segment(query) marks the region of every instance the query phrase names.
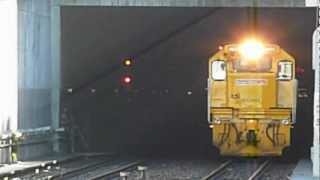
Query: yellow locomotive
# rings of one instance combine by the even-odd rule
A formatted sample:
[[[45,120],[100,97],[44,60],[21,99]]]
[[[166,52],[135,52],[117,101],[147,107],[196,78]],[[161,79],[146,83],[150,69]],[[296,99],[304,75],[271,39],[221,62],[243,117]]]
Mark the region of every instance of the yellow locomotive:
[[[262,43],[254,39],[250,39],[240,44],[231,44],[220,47],[218,52],[211,57],[209,61],[208,96],[208,121],[212,130],[212,139],[213,143],[220,151],[220,155],[241,156],[278,156],[282,155],[282,150],[290,145],[290,137],[291,129],[295,123],[297,88],[297,81],[295,78],[295,59],[277,45]]]

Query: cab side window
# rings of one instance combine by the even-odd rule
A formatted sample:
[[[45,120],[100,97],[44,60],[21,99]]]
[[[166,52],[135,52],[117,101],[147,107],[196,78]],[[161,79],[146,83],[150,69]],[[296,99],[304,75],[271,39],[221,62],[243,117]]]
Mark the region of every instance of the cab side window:
[[[278,65],[278,80],[291,80],[293,75],[293,63],[289,61],[280,61]]]
[[[216,60],[214,61],[213,61],[211,66],[212,76],[213,80],[220,81],[222,81],[226,79],[226,63],[224,61],[220,60]]]

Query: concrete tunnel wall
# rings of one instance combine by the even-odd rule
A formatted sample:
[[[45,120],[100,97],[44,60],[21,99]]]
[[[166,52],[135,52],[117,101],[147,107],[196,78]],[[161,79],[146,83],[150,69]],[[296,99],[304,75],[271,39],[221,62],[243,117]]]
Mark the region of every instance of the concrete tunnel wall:
[[[61,50],[62,84],[62,109],[66,109],[72,115],[83,134],[92,151],[126,151],[150,153],[155,151],[160,152],[170,152],[179,151],[203,153],[210,152],[210,133],[206,123],[206,94],[207,60],[221,44],[237,42],[248,34],[248,25],[247,12],[245,8],[225,8],[221,9],[207,8],[159,8],[125,7],[120,8],[102,7],[63,7],[61,11],[62,15],[61,24],[62,29]],[[262,8],[258,10],[258,33],[269,42],[278,44],[296,58],[298,66],[305,68],[305,74],[300,79],[300,86],[308,89],[309,99],[299,100],[297,124],[294,135],[296,139],[295,144],[302,144],[300,151],[308,151],[312,141],[312,106],[313,76],[311,56],[311,48],[312,35],[315,25],[314,9],[275,9]],[[119,67],[115,70],[110,70],[127,56],[136,56],[135,64],[131,72],[134,78],[133,86],[129,89],[123,88],[119,82],[122,76],[129,71]],[[69,88],[76,89],[85,83],[94,79],[96,75],[110,71],[110,74],[73,95],[67,92]],[[161,39],[165,40],[141,54],[142,51]],[[78,150],[85,150],[84,146],[78,146]],[[301,133],[305,134],[305,139],[300,138]],[[188,95],[189,91],[193,93]]]

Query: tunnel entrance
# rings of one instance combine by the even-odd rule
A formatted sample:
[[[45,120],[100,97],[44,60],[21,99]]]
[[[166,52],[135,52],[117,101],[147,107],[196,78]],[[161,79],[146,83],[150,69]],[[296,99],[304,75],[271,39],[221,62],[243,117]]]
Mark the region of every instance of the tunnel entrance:
[[[161,153],[168,154],[211,154],[215,150],[211,145],[211,136],[206,119],[208,59],[218,49],[219,45],[237,42],[248,35],[248,25],[249,21],[247,8],[189,8],[97,7],[69,7],[61,7],[61,70],[62,76],[61,109],[62,116],[60,124],[65,127],[76,127],[76,139],[75,146],[77,151],[98,151],[136,153],[145,154]],[[300,154],[308,156],[310,147],[312,143],[313,84],[312,57],[312,35],[315,25],[315,10],[311,8],[258,8],[257,31],[260,36],[268,42],[278,44],[297,59],[297,65],[305,70],[299,80],[299,88],[303,90],[303,95],[298,100],[297,122],[294,129],[291,149]],[[128,57],[134,59],[133,67],[126,68],[121,65],[122,60]],[[129,73],[133,81],[130,86],[124,86],[120,80]]]

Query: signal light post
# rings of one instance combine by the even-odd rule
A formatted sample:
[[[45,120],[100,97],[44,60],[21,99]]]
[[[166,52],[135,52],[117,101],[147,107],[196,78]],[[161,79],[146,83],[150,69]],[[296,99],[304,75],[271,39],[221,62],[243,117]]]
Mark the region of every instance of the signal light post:
[[[130,72],[133,65],[133,59],[131,58],[127,58],[125,59],[124,59],[122,63],[125,69],[126,73],[126,74],[121,77],[121,83],[122,85],[127,87],[131,85],[133,81],[133,79],[132,75],[128,75],[131,74]]]

